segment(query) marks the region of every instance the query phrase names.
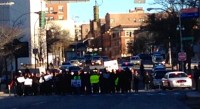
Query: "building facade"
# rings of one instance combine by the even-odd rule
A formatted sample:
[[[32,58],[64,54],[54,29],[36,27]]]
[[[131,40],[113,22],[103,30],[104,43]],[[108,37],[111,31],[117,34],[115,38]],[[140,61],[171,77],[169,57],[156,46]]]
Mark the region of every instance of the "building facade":
[[[92,32],[95,37],[95,38],[92,45],[96,45],[95,48],[102,48],[102,53],[100,54],[108,56],[113,59],[115,59],[123,57],[131,56],[132,54],[128,49],[128,44],[134,42],[135,33],[134,35],[135,30],[141,29],[139,28],[144,25],[145,25],[145,21],[147,20],[147,15],[144,11],[143,8],[138,7],[133,10],[129,10],[129,12],[127,13],[107,13],[105,16],[104,23],[100,23],[101,20],[100,19],[97,23],[100,29],[100,31],[99,32],[92,28],[91,29]]]

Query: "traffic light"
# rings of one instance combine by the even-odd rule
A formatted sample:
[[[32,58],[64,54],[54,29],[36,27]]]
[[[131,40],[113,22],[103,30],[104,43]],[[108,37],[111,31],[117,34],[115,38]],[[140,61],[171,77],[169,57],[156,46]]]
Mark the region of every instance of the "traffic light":
[[[41,11],[39,14],[39,25],[41,28],[45,28],[46,21],[45,18],[45,11]]]

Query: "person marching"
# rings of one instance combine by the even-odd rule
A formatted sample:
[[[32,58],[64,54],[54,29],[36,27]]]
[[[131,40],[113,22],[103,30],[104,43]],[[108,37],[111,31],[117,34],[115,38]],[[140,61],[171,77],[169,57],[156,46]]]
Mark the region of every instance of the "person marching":
[[[81,88],[81,78],[80,73],[82,72],[78,71],[78,73],[75,73],[73,78],[72,81],[72,86],[74,94],[80,94]]]
[[[17,78],[17,84],[16,89],[16,93],[18,96],[22,96],[24,93],[24,84],[25,80],[24,76],[20,70],[19,72],[19,76]]]
[[[34,94],[31,92],[33,92],[32,89],[32,85],[33,81],[30,73],[26,73],[25,75],[24,88],[24,95],[26,96]]]
[[[144,76],[144,80],[145,90],[148,91],[150,86],[151,78],[148,72],[146,72]]]
[[[33,91],[33,95],[38,95],[39,93],[39,73],[32,73],[32,78],[33,82],[32,87]]]
[[[138,92],[139,88],[140,75],[139,74],[137,70],[134,70],[133,79],[133,83],[135,92]]]
[[[90,81],[92,89],[92,91],[94,94],[99,93],[99,77],[100,77],[98,73],[98,70],[95,68],[92,72],[90,77]]]

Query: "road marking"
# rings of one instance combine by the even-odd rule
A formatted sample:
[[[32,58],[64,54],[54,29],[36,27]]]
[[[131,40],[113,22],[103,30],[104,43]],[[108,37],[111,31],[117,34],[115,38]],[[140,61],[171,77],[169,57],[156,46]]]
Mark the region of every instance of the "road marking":
[[[40,102],[32,104],[33,105],[38,105],[46,103],[47,102]]]
[[[150,93],[145,94],[148,95],[153,95],[155,94]]]
[[[166,93],[157,93],[160,95],[166,95]]]
[[[136,94],[132,94],[135,95],[140,95],[138,94],[134,93]]]
[[[178,95],[181,93],[176,92],[173,94]]]

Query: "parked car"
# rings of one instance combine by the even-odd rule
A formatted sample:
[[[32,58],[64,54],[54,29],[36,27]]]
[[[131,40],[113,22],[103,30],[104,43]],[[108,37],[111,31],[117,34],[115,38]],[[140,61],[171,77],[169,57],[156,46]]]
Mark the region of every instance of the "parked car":
[[[164,77],[167,72],[166,70],[154,70],[156,71],[152,72],[152,82],[153,88],[159,88],[161,85],[162,81],[161,81],[163,77]]]
[[[104,61],[109,61],[109,57],[107,56],[103,56],[101,57],[104,63]]]
[[[60,66],[60,70],[68,70],[70,66],[71,66],[73,65],[69,62],[65,62],[61,64],[63,65]]]
[[[155,54],[153,55],[152,56],[152,62],[155,64],[161,64],[159,63],[164,64],[165,64],[165,59],[163,55],[159,54]]]
[[[70,66],[68,70],[71,74],[75,74],[79,72],[82,68],[78,66]]]
[[[91,64],[94,65],[102,65],[102,60],[101,56],[92,56]]]
[[[132,69],[134,66],[134,64],[129,62],[125,62],[121,64],[120,68],[123,70],[128,67],[130,69]]]
[[[130,58],[130,63],[133,63],[135,65],[140,65],[141,64],[141,60],[139,56],[134,56]]]
[[[79,61],[79,65],[82,66],[86,65],[85,64],[85,60],[86,61],[84,57],[78,57],[77,60]]]
[[[174,71],[166,73],[164,77],[162,78],[162,82],[161,86],[163,90],[167,89],[180,88],[192,88],[192,79],[191,79],[189,74],[188,76],[185,72],[181,71]]]
[[[166,70],[166,69],[165,65],[161,64],[155,64],[152,69],[152,72],[159,70]]]
[[[74,66],[80,66],[82,64],[78,61],[80,60],[70,60],[70,63]]]

